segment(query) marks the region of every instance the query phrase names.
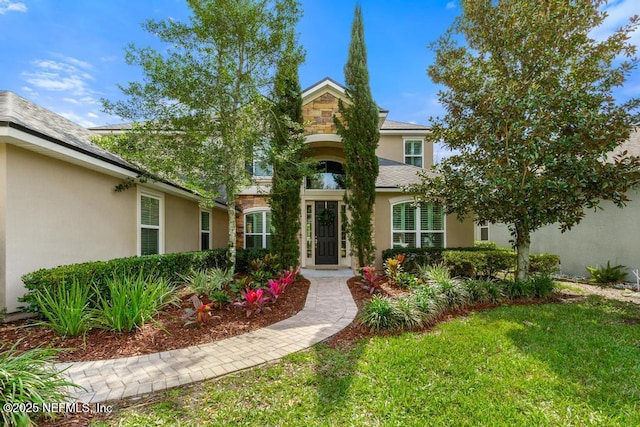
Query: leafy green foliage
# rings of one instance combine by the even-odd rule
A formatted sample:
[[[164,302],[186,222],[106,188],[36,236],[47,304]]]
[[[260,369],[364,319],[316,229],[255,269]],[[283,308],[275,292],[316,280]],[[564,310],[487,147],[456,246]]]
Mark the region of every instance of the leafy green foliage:
[[[245,166],[257,149],[264,149],[269,104],[263,95],[268,92],[274,80],[274,71],[281,57],[285,55],[301,12],[297,0],[238,0],[188,0],[192,15],[187,23],[171,19],[147,22],[143,27],[166,46],[157,50],[130,45],[127,49],[126,60],[128,64],[140,67],[144,78],[142,82],[132,82],[121,88],[127,100],[103,103],[107,112],[138,123],[125,138],[114,139],[110,148],[131,162],[163,178],[179,182],[199,192],[209,204],[218,196],[225,195],[229,219],[228,252],[230,267],[233,271],[236,262],[235,231],[236,197],[243,186],[249,183],[250,176]]]
[[[273,135],[269,156],[273,171],[269,203],[271,207],[273,232],[272,233],[272,252],[278,255],[284,267],[298,267],[300,251],[298,236],[300,229],[301,207],[300,184],[304,176],[310,173],[310,160],[305,159],[304,129],[302,111],[302,97],[298,74],[298,68],[304,56],[302,49],[295,46],[295,40],[291,38],[285,54],[279,62],[275,78],[272,98],[273,102],[271,126]]]
[[[75,279],[69,287],[62,285],[50,290],[47,286],[36,290],[33,296],[40,312],[47,319],[38,323],[44,326],[50,327],[60,335],[64,337],[69,336],[75,336],[83,334],[91,327],[91,316],[89,310],[91,292],[92,286],[87,283],[81,283]]]
[[[146,322],[152,320],[154,315],[166,305],[177,302],[177,298],[175,294],[175,289],[164,280],[149,276],[145,276],[142,271],[136,276],[115,276],[107,282],[108,293],[104,297],[97,288],[98,306],[93,313],[97,325],[108,330],[119,332],[129,332],[141,326]]]
[[[374,295],[371,301],[365,304],[359,316],[359,321],[366,326],[375,331],[380,330],[384,330],[396,328],[400,325],[399,320],[399,316],[397,307],[393,299],[384,296]]]
[[[448,268],[441,264],[436,265],[424,265],[418,267],[418,277],[425,281],[433,281],[438,282],[451,280],[451,274]]]
[[[4,426],[28,426],[33,424],[32,416],[37,414],[31,413],[20,410],[21,407],[26,409],[33,406],[66,401],[68,396],[67,389],[71,387],[79,387],[63,378],[53,365],[56,353],[60,350],[36,348],[24,351],[17,351],[18,342],[8,349],[0,345],[0,408],[0,420]],[[53,417],[53,413],[45,413],[46,416]]]
[[[416,304],[415,299],[409,296],[399,298],[394,301],[396,310],[397,321],[401,328],[411,330],[419,327],[423,325],[423,314]]]
[[[621,105],[615,103],[614,89],[622,86],[637,63],[633,58],[636,49],[628,36],[639,27],[640,17],[636,15],[629,22],[603,40],[592,38],[592,32],[603,22],[606,13],[601,6],[603,1],[581,0],[568,2],[564,0],[504,0],[498,1],[463,1],[461,15],[446,34],[431,46],[437,57],[427,71],[434,82],[445,86],[438,96],[447,114],[432,123],[432,137],[457,153],[438,163],[437,174],[422,175],[423,184],[410,187],[422,202],[436,201],[446,206],[447,213],[464,217],[471,213],[476,221],[509,224],[518,255],[516,277],[523,281],[529,273],[530,233],[545,225],[557,223],[563,231],[580,222],[587,210],[597,207],[601,199],[608,199],[621,208],[627,200],[627,191],[640,181],[640,158],[611,153],[628,138],[631,130],[639,121],[640,99],[634,98]]]
[[[550,254],[535,254],[530,256],[530,265],[529,272],[536,275],[548,276],[555,273],[559,270],[560,257],[558,255]]]
[[[503,298],[500,283],[489,280],[466,280],[461,283],[466,288],[470,301],[473,303],[490,303],[494,304],[500,302]]]
[[[361,7],[357,4],[355,10],[347,62],[345,66],[345,78],[347,105],[340,100],[339,105],[340,117],[335,117],[334,122],[337,128],[337,133],[342,137],[345,155],[345,194],[344,199],[351,215],[347,228],[353,251],[360,267],[371,264],[373,260],[375,248],[372,239],[372,216],[375,199],[375,182],[379,172],[378,160],[376,154],[379,138],[379,112],[370,91],[366,49]]]
[[[476,251],[447,251],[443,252],[443,264],[450,269],[451,273],[455,276],[475,278],[480,277],[485,277],[490,278],[500,271],[508,270],[514,266],[516,257],[514,251],[504,250],[478,250]]]
[[[586,267],[587,271],[591,274],[592,278],[591,280],[596,283],[615,283],[623,281],[626,277],[626,273],[623,269],[627,268],[623,265],[610,266],[610,261],[607,261],[607,267],[599,266],[590,266]]]

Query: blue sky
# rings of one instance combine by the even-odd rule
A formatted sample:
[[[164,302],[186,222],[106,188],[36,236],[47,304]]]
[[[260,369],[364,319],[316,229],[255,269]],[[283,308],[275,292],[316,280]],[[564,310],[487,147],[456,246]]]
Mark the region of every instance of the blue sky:
[[[0,45],[5,59],[0,70],[0,90],[10,90],[79,124],[87,127],[122,122],[119,118],[106,116],[101,110],[100,98],[118,99],[122,96],[116,85],[140,79],[139,69],[124,64],[124,47],[132,42],[139,46],[157,46],[154,39],[141,28],[141,23],[148,19],[167,19],[186,20],[190,11],[183,0],[0,0]],[[426,75],[426,69],[433,59],[433,54],[426,47],[447,29],[460,9],[457,0],[361,0],[369,60],[370,82],[374,98],[381,107],[390,110],[389,119],[424,124],[429,124],[429,117],[442,113],[437,101],[437,89]],[[355,0],[302,0],[304,15],[298,27],[300,41],[308,54],[300,72],[301,83],[304,88],[328,76],[342,83]],[[610,17],[605,25],[594,33],[595,38],[603,38],[617,27],[625,23],[632,14],[640,12],[639,0],[612,0],[607,8]],[[616,95],[621,100],[640,95],[640,72],[636,70],[630,80]],[[640,46],[640,31],[636,31],[633,38],[635,44]]]

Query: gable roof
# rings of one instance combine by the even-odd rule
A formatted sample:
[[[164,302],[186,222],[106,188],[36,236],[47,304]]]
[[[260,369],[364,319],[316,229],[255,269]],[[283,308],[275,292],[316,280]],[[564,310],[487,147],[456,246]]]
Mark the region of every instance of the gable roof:
[[[386,119],[382,124],[380,130],[400,130],[404,131],[408,130],[429,131],[430,127],[423,125],[416,124],[396,121]]]

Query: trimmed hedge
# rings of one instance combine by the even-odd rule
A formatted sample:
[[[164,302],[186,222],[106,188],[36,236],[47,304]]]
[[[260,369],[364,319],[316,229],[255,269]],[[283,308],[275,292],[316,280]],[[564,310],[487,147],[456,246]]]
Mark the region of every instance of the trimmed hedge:
[[[87,262],[83,263],[38,270],[21,276],[28,292],[18,300],[26,304],[23,310],[29,312],[38,312],[34,292],[39,289],[47,289],[52,292],[60,285],[69,285],[75,281],[85,284],[94,283],[104,296],[107,288],[107,280],[116,275],[136,276],[141,273],[154,275],[173,283],[181,280],[179,275],[187,275],[191,269],[198,270],[213,268],[224,268],[227,263],[227,249],[213,249],[215,250],[119,258],[106,261]],[[251,249],[247,250],[239,248],[237,252],[236,272],[247,273],[251,261],[258,258],[263,258],[269,251],[264,249]],[[95,296],[92,296],[92,303],[95,304]]]
[[[488,249],[481,246],[473,247],[451,248],[393,248],[382,251],[383,261],[401,254],[406,255],[403,264],[404,271],[413,273],[417,272],[417,266],[443,264],[451,270],[452,275],[473,278],[482,276],[487,277],[493,276],[496,272],[504,270],[515,270],[516,262],[516,255],[515,251],[505,248]],[[551,254],[541,254],[537,255],[530,255],[530,273],[546,275],[556,272],[560,261],[559,256]]]

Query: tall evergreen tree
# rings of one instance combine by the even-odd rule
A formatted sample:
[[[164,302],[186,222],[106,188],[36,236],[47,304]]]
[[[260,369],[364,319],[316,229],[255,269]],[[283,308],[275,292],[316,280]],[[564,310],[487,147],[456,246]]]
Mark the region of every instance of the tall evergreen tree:
[[[272,216],[272,252],[279,255],[282,265],[290,267],[299,265],[299,245],[298,234],[300,230],[301,205],[300,186],[306,171],[305,163],[301,88],[299,82],[298,69],[304,55],[292,37],[288,43],[287,53],[278,64],[273,92],[272,133],[270,159],[273,169],[270,203]]]
[[[371,95],[361,7],[358,3],[355,8],[348,58],[345,69],[346,96],[349,104],[339,102],[340,117],[334,118],[338,133],[342,137],[345,154],[345,201],[351,216],[347,227],[352,248],[357,258],[359,267],[373,262],[375,248],[373,241],[372,216],[375,199],[375,182],[379,172],[378,160],[375,152],[379,142],[379,111]]]

